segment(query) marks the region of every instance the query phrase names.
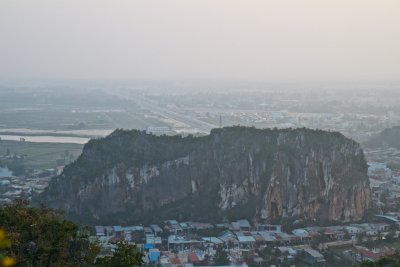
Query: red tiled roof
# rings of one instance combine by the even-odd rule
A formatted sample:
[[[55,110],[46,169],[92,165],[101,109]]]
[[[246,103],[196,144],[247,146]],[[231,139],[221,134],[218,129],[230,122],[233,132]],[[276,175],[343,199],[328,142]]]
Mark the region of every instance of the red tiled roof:
[[[363,258],[367,258],[373,260],[373,261],[377,261],[383,256],[379,253],[375,253],[371,251],[362,249],[360,249],[359,252],[361,254]]]
[[[333,235],[336,233],[334,231],[330,229],[326,229],[324,233],[326,235]]]
[[[200,261],[199,257],[194,253],[190,253],[188,256],[189,259],[192,263]]]
[[[182,264],[180,260],[178,259],[180,258],[173,258],[169,261],[171,261],[171,264],[175,265]]]
[[[363,257],[364,258],[368,258],[374,261],[377,261],[382,258],[386,256],[390,256],[395,254],[395,250],[391,248],[386,247],[380,252],[375,252],[363,249],[360,249],[359,252]]]

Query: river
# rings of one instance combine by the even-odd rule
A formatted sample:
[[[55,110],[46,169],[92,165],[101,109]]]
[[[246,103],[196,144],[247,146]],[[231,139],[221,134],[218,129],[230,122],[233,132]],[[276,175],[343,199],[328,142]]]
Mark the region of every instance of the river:
[[[45,143],[70,143],[81,144],[85,144],[91,139],[89,138],[83,137],[79,137],[57,136],[36,136],[14,135],[0,135],[1,140],[20,141],[22,137],[26,142]]]

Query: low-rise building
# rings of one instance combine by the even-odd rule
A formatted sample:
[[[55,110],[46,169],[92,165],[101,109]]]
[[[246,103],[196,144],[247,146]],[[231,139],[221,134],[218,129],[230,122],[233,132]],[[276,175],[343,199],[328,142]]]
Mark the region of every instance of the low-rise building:
[[[316,250],[312,249],[303,249],[301,255],[301,259],[308,264],[316,264],[320,263],[321,264],[326,262],[325,258],[324,257],[321,253]]]

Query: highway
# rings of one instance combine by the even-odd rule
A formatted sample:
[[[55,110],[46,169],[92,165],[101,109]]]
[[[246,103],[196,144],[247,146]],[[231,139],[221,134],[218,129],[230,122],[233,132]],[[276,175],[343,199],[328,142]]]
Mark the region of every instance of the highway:
[[[167,119],[173,120],[181,124],[186,127],[194,129],[201,133],[209,133],[211,129],[220,127],[214,124],[202,121],[187,115],[180,112],[175,111],[162,106],[163,105],[155,101],[149,99],[143,95],[139,95],[132,96],[124,94],[119,96],[129,100],[134,101],[137,105],[143,109],[149,110],[151,112],[159,116],[161,116]]]

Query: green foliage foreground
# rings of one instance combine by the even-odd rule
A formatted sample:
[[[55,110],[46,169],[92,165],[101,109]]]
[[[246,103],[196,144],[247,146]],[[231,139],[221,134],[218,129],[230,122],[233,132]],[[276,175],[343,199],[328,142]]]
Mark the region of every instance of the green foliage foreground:
[[[113,256],[107,256],[102,258],[98,258],[96,262],[96,266],[113,267],[137,266],[143,264],[142,255],[136,251],[136,246],[132,245],[125,241],[120,241],[116,244],[117,246]]]
[[[137,251],[136,247],[125,242],[118,243],[115,253],[111,256],[103,258],[98,257],[100,250],[98,245],[89,241],[88,235],[75,224],[70,221],[65,220],[63,216],[47,208],[39,208],[39,209],[28,207],[27,203],[21,201],[0,208],[0,227],[6,231],[11,242],[11,246],[8,249],[7,254],[12,256],[16,261],[18,266],[112,266],[133,266],[142,264],[142,254]]]

